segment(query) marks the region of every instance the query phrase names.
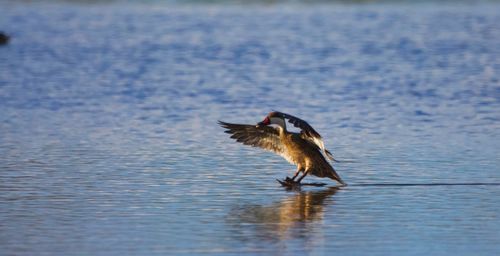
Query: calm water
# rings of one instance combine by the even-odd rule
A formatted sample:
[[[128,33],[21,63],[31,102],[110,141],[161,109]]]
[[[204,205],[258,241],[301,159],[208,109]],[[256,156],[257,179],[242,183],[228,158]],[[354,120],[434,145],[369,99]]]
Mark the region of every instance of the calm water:
[[[12,35],[11,45],[0,47],[0,255],[44,255],[263,254],[282,255],[299,254],[324,255],[336,252],[345,255],[499,255],[500,247],[500,4],[473,6],[409,5],[251,6],[206,6],[25,4],[2,4],[0,28]],[[232,142],[215,121],[256,123],[274,108],[306,119],[324,136],[326,144],[342,162],[334,166],[350,187],[305,188],[300,191],[286,191],[274,180],[293,174],[294,167],[278,156]],[[307,181],[326,181],[308,177]]]

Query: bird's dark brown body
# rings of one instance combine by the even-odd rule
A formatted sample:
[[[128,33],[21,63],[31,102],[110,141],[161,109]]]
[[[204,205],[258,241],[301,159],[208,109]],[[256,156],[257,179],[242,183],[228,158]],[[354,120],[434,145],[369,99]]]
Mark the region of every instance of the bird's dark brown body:
[[[317,146],[306,140],[301,137],[300,134],[283,131],[280,135],[281,140],[285,146],[286,150],[285,157],[291,163],[296,165],[298,171],[303,172],[306,170],[310,170],[310,174],[322,178],[327,177],[342,183],[341,179],[335,172],[333,168],[327,161]]]
[[[320,135],[306,122],[293,116],[279,112],[271,112],[264,120],[257,125],[232,124],[219,121],[219,124],[226,129],[226,133],[232,134],[231,138],[235,139],[244,144],[263,148],[274,152],[280,155],[293,164],[297,165],[297,170],[292,178],[287,178],[286,181],[298,183],[309,174],[323,178],[329,178],[335,180],[344,185],[346,185],[328,162],[324,155],[326,155],[329,159],[334,160],[330,152],[325,148]],[[285,123],[285,118],[295,126],[301,129],[301,133],[295,133],[287,131]],[[295,180],[301,172],[303,174],[296,182]]]

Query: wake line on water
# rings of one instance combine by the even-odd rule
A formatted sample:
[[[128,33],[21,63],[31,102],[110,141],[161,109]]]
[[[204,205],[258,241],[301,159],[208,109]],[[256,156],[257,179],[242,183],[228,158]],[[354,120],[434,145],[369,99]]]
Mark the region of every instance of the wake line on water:
[[[347,188],[348,187],[358,186],[361,187],[367,186],[384,187],[395,187],[416,186],[500,186],[500,183],[360,183],[356,184],[348,184]]]

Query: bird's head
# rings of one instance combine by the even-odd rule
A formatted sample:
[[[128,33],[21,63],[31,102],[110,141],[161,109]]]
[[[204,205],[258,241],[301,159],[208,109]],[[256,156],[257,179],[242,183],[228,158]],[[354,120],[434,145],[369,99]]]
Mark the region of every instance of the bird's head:
[[[277,125],[284,129],[286,128],[285,121],[283,115],[279,112],[270,112],[265,118],[263,121],[258,123],[257,125],[260,126]]]

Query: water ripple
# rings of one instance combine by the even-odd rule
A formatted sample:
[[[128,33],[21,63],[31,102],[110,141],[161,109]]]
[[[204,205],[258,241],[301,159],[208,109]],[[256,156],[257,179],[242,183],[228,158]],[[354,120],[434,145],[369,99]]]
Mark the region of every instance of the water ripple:
[[[0,249],[0,254],[28,255],[217,254],[329,254],[334,251],[356,254],[444,254],[497,255],[500,235],[498,185],[500,109],[499,63],[500,19],[497,3],[478,6],[408,5],[301,6],[189,7],[119,5],[11,4],[0,18],[4,30],[12,35],[11,44],[0,47]],[[257,123],[273,108],[299,116],[311,123],[323,136],[327,146],[341,162],[334,166],[349,186],[342,188],[305,188],[300,191],[284,190],[274,179],[292,175],[295,169],[279,156],[233,143],[217,124],[217,120],[242,123]],[[323,180],[307,177],[310,182]]]

